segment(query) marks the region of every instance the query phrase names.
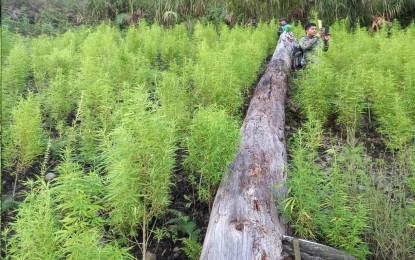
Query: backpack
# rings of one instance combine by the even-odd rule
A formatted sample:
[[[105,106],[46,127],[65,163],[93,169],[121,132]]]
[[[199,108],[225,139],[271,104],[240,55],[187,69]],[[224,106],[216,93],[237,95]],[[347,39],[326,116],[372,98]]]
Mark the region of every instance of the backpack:
[[[305,53],[303,49],[297,44],[294,47],[292,58],[292,69],[294,70],[298,70],[304,68],[306,64]]]

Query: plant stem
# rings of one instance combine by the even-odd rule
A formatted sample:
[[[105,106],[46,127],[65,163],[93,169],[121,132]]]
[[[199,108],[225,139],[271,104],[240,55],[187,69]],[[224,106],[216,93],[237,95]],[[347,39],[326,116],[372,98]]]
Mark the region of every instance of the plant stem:
[[[146,235],[146,227],[147,225],[146,220],[147,222],[146,215],[146,211],[144,211],[143,218],[143,226],[142,230],[143,240],[142,252],[143,251],[142,259],[145,260],[146,260],[147,243],[146,238],[147,240]]]

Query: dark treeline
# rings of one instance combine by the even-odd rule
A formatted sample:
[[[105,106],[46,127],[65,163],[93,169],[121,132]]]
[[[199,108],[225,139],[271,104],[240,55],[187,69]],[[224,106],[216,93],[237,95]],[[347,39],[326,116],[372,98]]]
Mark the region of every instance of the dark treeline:
[[[6,25],[10,30],[25,34],[47,34],[62,30],[70,26],[86,24],[92,25],[108,19],[121,27],[125,27],[131,24],[137,24],[144,19],[149,23],[155,22],[167,26],[180,22],[186,22],[199,19],[216,23],[223,22],[232,25],[238,23],[247,23],[252,16],[262,20],[268,20],[275,18],[287,17],[295,21],[306,22],[313,13],[318,13],[320,18],[330,23],[340,19],[345,19],[351,29],[358,24],[369,27],[375,28],[381,23],[398,19],[403,26],[408,25],[415,17],[415,0],[399,0],[389,1],[375,0],[371,1],[357,0],[293,0],[285,1],[277,0],[249,1],[241,0],[110,0],[2,0],[2,25]]]

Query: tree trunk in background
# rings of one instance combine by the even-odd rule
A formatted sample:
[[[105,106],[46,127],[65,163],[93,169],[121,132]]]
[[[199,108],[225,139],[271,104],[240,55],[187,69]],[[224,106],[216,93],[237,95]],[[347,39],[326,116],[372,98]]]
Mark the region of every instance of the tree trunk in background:
[[[281,259],[282,245],[282,237],[285,233],[286,229],[277,211],[275,199],[276,192],[285,197],[286,189],[284,185],[277,188],[277,184],[284,184],[286,177],[285,168],[286,163],[285,128],[285,100],[288,83],[288,77],[291,67],[291,56],[295,40],[294,36],[290,33],[283,33],[265,72],[257,85],[241,130],[242,136],[242,142],[235,159],[220,185],[212,209],[209,223],[200,259],[223,260]]]

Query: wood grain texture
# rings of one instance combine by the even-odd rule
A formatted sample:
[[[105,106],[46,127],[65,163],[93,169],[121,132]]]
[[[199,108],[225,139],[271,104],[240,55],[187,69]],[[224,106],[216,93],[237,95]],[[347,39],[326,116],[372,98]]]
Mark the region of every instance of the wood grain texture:
[[[346,253],[335,248],[302,239],[299,239],[300,254],[302,260],[328,260],[326,259],[335,260],[356,260],[356,258]],[[294,256],[294,249],[293,242],[294,238],[289,236],[283,236],[282,242],[283,244],[283,250],[289,255]]]
[[[275,187],[285,182],[286,176],[285,168],[286,164],[285,121],[285,98],[288,85],[288,77],[291,67],[291,56],[295,40],[294,36],[290,33],[283,33],[265,72],[257,85],[241,130],[242,136],[241,144],[234,161],[222,181],[215,198],[201,255],[201,259],[217,260],[272,259],[280,259],[282,248],[282,235],[285,234],[286,228],[282,223],[278,213],[275,201],[275,193],[286,194],[285,186]]]

